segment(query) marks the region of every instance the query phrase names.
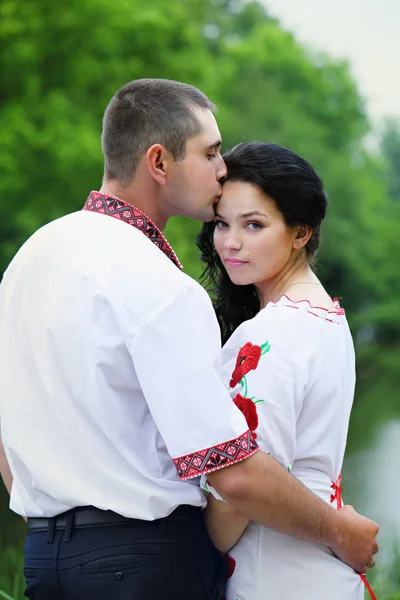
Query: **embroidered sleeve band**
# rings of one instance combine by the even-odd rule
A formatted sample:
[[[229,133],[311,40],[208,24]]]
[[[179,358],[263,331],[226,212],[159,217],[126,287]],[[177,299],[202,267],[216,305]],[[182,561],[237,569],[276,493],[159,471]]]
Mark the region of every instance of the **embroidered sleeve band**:
[[[184,480],[193,478],[234,464],[248,458],[259,450],[258,446],[251,431],[249,429],[241,436],[210,448],[198,451],[191,454],[175,458],[174,461],[180,479]]]

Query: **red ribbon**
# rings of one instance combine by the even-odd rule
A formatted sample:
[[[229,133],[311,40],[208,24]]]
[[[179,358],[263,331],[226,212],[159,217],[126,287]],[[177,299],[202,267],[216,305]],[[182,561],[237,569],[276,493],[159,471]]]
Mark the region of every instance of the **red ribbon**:
[[[336,499],[338,511],[343,505],[341,495],[342,490],[341,486],[342,478],[342,474],[340,473],[336,481],[337,482],[332,482],[331,488],[334,490],[334,494],[331,494],[330,501],[332,504]],[[360,577],[364,584],[370,595],[372,600],[377,600],[375,595],[371,587],[366,578],[366,574],[360,574]]]
[[[377,600],[375,595],[371,587],[366,578],[366,575],[364,574],[360,574],[360,577],[364,584],[370,595],[372,600]]]
[[[340,473],[336,482],[332,482],[331,488],[336,492],[333,494],[331,494],[330,501],[331,503],[335,501],[336,499],[337,503],[337,507],[338,511],[342,506],[342,501],[341,494],[342,490],[341,486],[342,478],[342,474]]]

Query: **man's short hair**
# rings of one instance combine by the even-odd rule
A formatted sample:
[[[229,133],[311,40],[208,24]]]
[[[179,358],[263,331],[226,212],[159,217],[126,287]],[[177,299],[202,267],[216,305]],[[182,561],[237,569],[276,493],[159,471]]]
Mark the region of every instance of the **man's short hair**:
[[[202,129],[194,111],[197,107],[215,111],[215,105],[198,89],[190,85],[176,81],[161,79],[139,79],[126,84],[115,93],[105,112],[103,121],[102,148],[105,160],[105,179],[116,179],[123,186],[129,184],[144,153],[155,143],[160,143],[172,154],[175,160],[184,159],[186,143],[188,139],[201,133]]]

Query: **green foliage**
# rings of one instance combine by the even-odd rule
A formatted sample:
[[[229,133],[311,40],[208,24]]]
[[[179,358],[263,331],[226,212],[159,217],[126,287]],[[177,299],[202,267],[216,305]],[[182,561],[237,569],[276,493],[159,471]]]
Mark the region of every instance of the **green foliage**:
[[[382,152],[387,162],[387,166],[389,185],[389,195],[392,201],[396,202],[400,202],[400,121],[393,119],[388,119],[387,118],[382,136],[381,144]]]
[[[0,0],[0,42],[2,46],[0,84],[4,92],[1,100],[0,183],[0,272],[4,269],[18,246],[41,224],[81,207],[89,189],[99,187],[102,175],[100,143],[101,116],[113,92],[128,80],[144,76],[174,78],[201,86],[219,106],[218,120],[227,148],[242,140],[264,139],[287,145],[310,160],[324,177],[331,202],[321,252],[321,275],[331,294],[343,296],[354,330],[362,329],[366,325],[376,327],[383,338],[399,339],[398,329],[386,325],[400,320],[393,298],[395,261],[389,259],[399,248],[394,219],[399,217],[398,206],[388,206],[385,173],[380,163],[362,150],[361,140],[368,128],[362,101],[349,74],[348,65],[302,47],[259,3],[224,0],[172,0],[165,12],[162,0],[152,2],[116,0],[111,4],[105,0],[72,0],[66,5],[47,0],[35,4],[25,0]],[[201,270],[193,240],[199,225],[177,218],[166,229],[188,273],[198,278]],[[387,132],[385,147],[395,165],[395,140]]]
[[[400,556],[399,549],[394,553],[391,564],[387,566],[373,569],[368,576],[368,579],[376,595],[379,600],[400,600]],[[368,594],[365,598],[369,598]]]
[[[15,596],[14,598],[9,595],[1,590],[0,591],[0,598],[2,598],[6,600],[14,600]]]
[[[25,583],[23,575],[23,554],[20,547],[8,546],[5,552],[1,552],[0,559],[0,599],[11,600],[18,600],[23,597],[23,591],[25,588]]]
[[[102,157],[100,149],[101,118],[112,93],[127,81],[141,77],[161,77],[191,81],[201,85],[207,73],[207,52],[200,27],[191,20],[191,5],[202,6],[199,2],[170,2],[166,12],[163,0],[153,2],[116,0],[112,3],[102,0],[87,0],[83,3],[77,0],[62,4],[49,0],[33,3],[28,0],[0,0],[0,42],[2,49],[0,84],[3,93],[1,101],[0,126],[2,133],[0,145],[0,163],[2,171],[0,194],[3,200],[0,205],[1,267],[5,267],[15,250],[30,233],[44,223],[68,212],[81,208],[85,196],[90,189],[99,187],[102,175]]]
[[[204,90],[219,107],[218,118],[226,149],[242,140],[261,139],[283,144],[304,156],[317,168],[326,183],[330,204],[321,247],[319,273],[331,294],[342,296],[358,346],[359,392],[353,415],[372,414],[376,397],[387,398],[374,422],[398,415],[397,376],[400,353],[400,280],[398,276],[400,205],[400,124],[389,120],[382,137],[382,156],[372,156],[363,147],[363,136],[369,131],[363,103],[346,63],[305,48],[272,17],[261,3],[241,0],[141,0],[70,0],[66,4],[49,0],[0,0],[0,90],[0,275],[21,243],[39,226],[63,214],[80,209],[89,191],[100,187],[103,161],[100,148],[101,119],[111,95],[127,81],[142,77],[164,77],[192,83]],[[16,598],[22,597],[21,552],[15,547],[22,534],[18,524],[15,530],[4,530],[3,519],[0,534],[7,535],[7,545],[0,536],[0,590]],[[202,271],[194,241],[200,224],[181,217],[170,221],[166,233],[188,273],[197,279]],[[377,582],[380,600],[396,600],[395,588],[385,587],[382,579]],[[364,441],[372,435],[371,419],[365,418]],[[396,582],[395,567],[386,577]],[[8,509],[0,507],[0,516]]]

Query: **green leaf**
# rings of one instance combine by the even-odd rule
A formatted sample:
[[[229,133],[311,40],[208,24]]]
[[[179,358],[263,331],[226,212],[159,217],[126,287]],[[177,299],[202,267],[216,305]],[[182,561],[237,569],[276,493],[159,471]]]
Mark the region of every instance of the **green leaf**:
[[[261,345],[261,355],[266,354],[270,349],[270,345],[268,341]]]

